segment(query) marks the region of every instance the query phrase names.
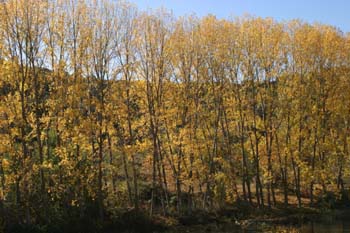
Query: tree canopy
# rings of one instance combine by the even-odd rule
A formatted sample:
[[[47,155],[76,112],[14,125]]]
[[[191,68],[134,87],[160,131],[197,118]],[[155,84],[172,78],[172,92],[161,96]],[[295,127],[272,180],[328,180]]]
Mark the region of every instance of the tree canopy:
[[[350,36],[329,25],[311,24],[296,20],[281,23],[270,18],[244,17],[232,20],[218,19],[214,16],[203,17],[189,16],[177,18],[165,10],[143,12],[127,2],[61,0],[57,1],[27,0],[9,0],[0,2],[0,212],[7,222],[34,223],[43,222],[48,223],[54,219],[91,213],[94,218],[101,219],[116,215],[120,209],[133,208],[146,210],[151,214],[188,213],[196,209],[220,209],[241,199],[254,206],[271,208],[281,202],[287,206],[294,203],[300,206],[315,205],[323,195],[332,192],[342,198],[346,192],[344,177],[349,177],[350,95]]]

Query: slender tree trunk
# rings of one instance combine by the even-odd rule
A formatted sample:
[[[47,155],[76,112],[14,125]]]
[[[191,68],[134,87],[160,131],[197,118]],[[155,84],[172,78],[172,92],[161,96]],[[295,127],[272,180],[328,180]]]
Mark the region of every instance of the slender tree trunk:
[[[132,205],[133,201],[133,195],[131,189],[130,179],[129,175],[128,166],[127,156],[124,147],[125,145],[123,144],[122,154],[122,158],[124,171],[127,187],[129,202],[130,205]]]

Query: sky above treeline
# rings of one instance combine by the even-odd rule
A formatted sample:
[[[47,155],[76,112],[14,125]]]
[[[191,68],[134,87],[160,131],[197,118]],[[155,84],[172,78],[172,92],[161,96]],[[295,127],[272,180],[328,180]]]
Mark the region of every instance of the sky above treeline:
[[[216,15],[219,18],[230,18],[238,16],[242,16],[247,14],[260,17],[272,17],[279,21],[294,19],[300,19],[306,22],[312,23],[316,22],[335,26],[344,32],[350,32],[350,0],[129,0],[136,4],[141,10],[154,9],[162,7],[173,11],[174,15],[179,16],[194,14],[198,16],[204,16],[210,14]]]

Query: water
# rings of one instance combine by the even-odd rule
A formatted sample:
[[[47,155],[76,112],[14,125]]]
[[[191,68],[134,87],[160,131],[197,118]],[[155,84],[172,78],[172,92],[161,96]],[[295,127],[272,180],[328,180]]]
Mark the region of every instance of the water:
[[[321,221],[314,222],[310,222],[302,224],[298,226],[269,226],[264,229],[258,229],[249,231],[241,231],[244,232],[251,233],[258,232],[262,232],[281,233],[279,232],[288,233],[350,233],[350,221],[336,220],[338,221],[328,222],[319,222]]]
[[[324,216],[310,222],[301,223],[296,225],[277,225],[262,223],[257,223],[246,226],[243,229],[233,224],[222,224],[220,225],[212,224],[204,226],[199,226],[185,227],[169,232],[170,233],[223,233],[350,233],[350,215],[348,215],[335,218],[331,216]]]
[[[329,223],[325,222],[312,222],[305,224],[300,227],[300,233],[350,233],[350,218],[348,221],[344,220],[337,220]]]

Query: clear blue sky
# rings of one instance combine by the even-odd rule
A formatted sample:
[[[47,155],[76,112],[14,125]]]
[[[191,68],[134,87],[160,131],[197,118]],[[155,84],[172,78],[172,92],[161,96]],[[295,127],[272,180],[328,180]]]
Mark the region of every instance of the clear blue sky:
[[[247,14],[254,16],[269,17],[279,20],[285,20],[298,18],[310,23],[317,22],[333,25],[339,28],[344,32],[350,32],[350,0],[230,0],[148,0],[129,0],[136,4],[140,9],[145,10],[149,8],[154,9],[161,7],[164,7],[172,11],[177,16],[194,13],[198,16],[203,16],[209,14],[213,14],[220,18],[228,18],[231,16],[240,16]]]

